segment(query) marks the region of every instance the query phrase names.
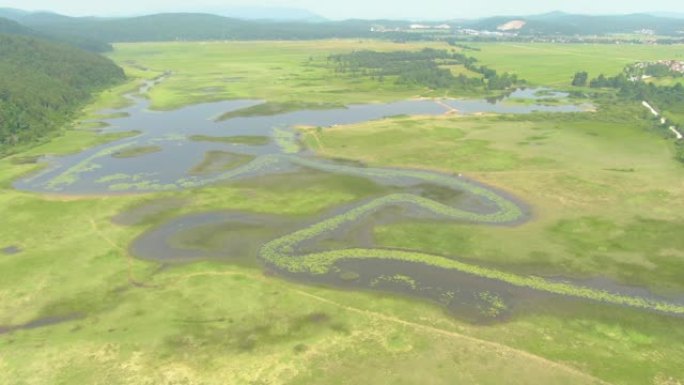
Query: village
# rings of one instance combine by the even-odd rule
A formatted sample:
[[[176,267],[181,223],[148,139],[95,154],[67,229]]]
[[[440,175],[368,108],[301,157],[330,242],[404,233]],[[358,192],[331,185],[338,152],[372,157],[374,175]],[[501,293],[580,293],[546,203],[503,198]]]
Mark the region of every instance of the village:
[[[672,60],[667,60],[663,61],[660,61],[657,63],[666,65],[670,70],[674,72],[683,73],[684,75],[684,61]]]
[[[684,74],[684,61],[678,60],[657,60],[659,61],[641,62],[634,64],[634,68],[646,70],[652,67],[656,67],[667,68],[670,72]]]

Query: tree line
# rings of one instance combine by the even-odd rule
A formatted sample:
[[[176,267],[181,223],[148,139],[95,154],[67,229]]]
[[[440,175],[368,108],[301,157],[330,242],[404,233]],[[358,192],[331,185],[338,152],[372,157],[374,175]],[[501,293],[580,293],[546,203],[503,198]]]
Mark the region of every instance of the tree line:
[[[93,52],[107,52],[113,49],[112,45],[103,41],[95,39],[86,35],[82,35],[58,33],[44,33],[27,27],[15,21],[0,17],[0,33],[7,34],[27,36],[38,38],[71,45],[78,48]]]
[[[618,96],[626,99],[638,101],[646,100],[655,104],[660,108],[680,114],[684,114],[684,86],[680,83],[670,86],[658,86],[653,83],[647,83],[630,77],[623,73],[612,77],[601,74],[597,77],[589,80],[587,72],[577,72],[572,82],[573,86],[588,86],[591,88],[610,88],[618,90]]]
[[[579,72],[575,74],[572,84],[578,86],[585,86],[587,85],[591,88],[609,88],[617,90],[617,96],[624,100],[635,101],[639,102],[646,101],[660,109],[666,111],[680,115],[684,115],[684,86],[680,83],[670,86],[658,86],[652,83],[647,83],[628,75],[627,72],[614,76],[606,76],[602,73],[597,77],[587,81],[589,75],[585,72]],[[679,161],[684,163],[684,145],[683,141],[676,141],[675,156]],[[672,125],[682,127],[684,122],[667,120],[666,124],[668,127]]]
[[[516,75],[506,73],[500,74],[496,71],[485,66],[477,64],[477,59],[465,55],[461,53],[435,49],[427,48],[420,51],[404,51],[380,52],[368,50],[358,51],[346,54],[329,55],[328,60],[336,73],[350,74],[354,76],[364,76],[383,82],[393,79],[397,84],[409,86],[421,86],[436,90],[443,89],[466,90],[486,89],[491,90],[505,90],[521,83]],[[480,77],[469,77],[463,74],[455,76],[447,66],[460,65],[471,71],[483,75]]]

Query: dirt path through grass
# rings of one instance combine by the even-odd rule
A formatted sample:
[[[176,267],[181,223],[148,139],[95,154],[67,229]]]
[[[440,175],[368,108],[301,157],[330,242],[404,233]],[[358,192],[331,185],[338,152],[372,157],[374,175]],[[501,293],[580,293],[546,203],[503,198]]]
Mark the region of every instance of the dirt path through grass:
[[[502,355],[516,355],[537,363],[561,370],[597,384],[608,385],[612,384],[566,364],[556,362],[529,352],[491,341],[485,340],[432,326],[402,319],[398,317],[348,305],[299,289],[288,289],[292,293],[329,305],[370,318],[404,326],[432,335],[467,341],[496,351]],[[172,284],[177,284],[181,281],[199,277],[249,276],[249,278],[269,283],[276,282],[263,275],[229,271],[221,272],[204,272],[187,274],[172,278]]]

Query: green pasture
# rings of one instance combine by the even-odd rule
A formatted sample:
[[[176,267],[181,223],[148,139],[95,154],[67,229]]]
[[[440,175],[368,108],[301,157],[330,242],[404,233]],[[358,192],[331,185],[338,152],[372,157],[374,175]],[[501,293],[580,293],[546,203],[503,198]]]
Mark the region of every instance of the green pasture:
[[[621,105],[594,113],[521,117],[462,117],[389,119],[356,125],[317,130],[305,129],[305,141],[321,155],[361,160],[373,166],[386,166],[433,169],[456,174],[461,173],[510,192],[531,204],[534,217],[532,222],[516,228],[494,228],[438,223],[404,223],[376,229],[377,237],[386,245],[489,261],[523,272],[582,277],[601,275],[626,283],[644,285],[663,291],[684,289],[679,276],[684,273],[682,232],[684,228],[681,194],[684,167],[673,158],[673,149],[669,140],[650,130],[651,125],[638,105]]]
[[[382,83],[368,79],[353,79],[348,76],[335,76],[327,65],[327,58],[330,54],[348,52],[361,49],[386,50],[401,50],[422,49],[426,44],[402,44],[383,41],[331,40],[325,41],[235,42],[118,44],[110,57],[132,71],[141,72],[140,67],[148,69],[147,73],[161,73],[171,70],[172,76],[150,92],[153,109],[171,109],[193,103],[230,99],[262,99],[274,103],[256,110],[290,110],[295,106],[330,105],[397,100],[432,93],[428,90],[408,89],[390,82]],[[428,45],[446,48],[445,43],[431,43]]]
[[[515,73],[532,84],[559,87],[569,87],[575,73],[581,71],[588,71],[590,78],[596,77],[602,73],[611,76],[621,73],[625,66],[640,61],[647,61],[665,59],[684,60],[684,45],[646,45],[624,44],[561,44],[539,43],[484,43],[475,45],[482,51],[468,51],[469,55],[476,57],[480,62],[498,71]]]
[[[421,370],[434,383],[450,384],[454,378],[500,378],[490,372],[493,364],[502,373],[525,373],[517,382],[523,384],[539,377],[554,383],[599,383],[570,365],[552,362],[511,347],[460,333],[464,326],[433,306],[392,297],[308,287],[265,276],[259,270],[216,263],[198,263],[160,271],[157,265],[130,258],[126,246],[138,235],[165,218],[192,212],[232,209],[301,216],[360,199],[355,184],[330,178],[316,179],[311,183],[262,187],[249,183],[176,194],[133,195],[107,198],[43,196],[3,189],[0,208],[6,226],[0,237],[0,244],[12,244],[23,249],[19,255],[2,255],[3,280],[0,286],[0,325],[19,325],[41,318],[76,317],[65,323],[0,336],[1,383],[33,384],[56,383],[129,384],[133,383],[244,384],[266,381],[274,383],[317,383],[320,371],[331,372],[322,381],[330,383],[344,382],[349,375],[359,376],[358,358],[368,356],[397,368],[393,374],[381,377],[372,361],[361,365],[369,378],[388,384],[407,378],[415,378]],[[191,204],[144,220],[131,228],[113,224],[111,218],[142,204],[171,196],[184,199]],[[3,184],[34,167],[1,160],[0,173]],[[75,150],[68,142],[79,132],[69,133],[48,148],[54,154]],[[423,356],[431,356],[431,366],[424,366]],[[438,374],[431,371],[436,367],[442,368]]]

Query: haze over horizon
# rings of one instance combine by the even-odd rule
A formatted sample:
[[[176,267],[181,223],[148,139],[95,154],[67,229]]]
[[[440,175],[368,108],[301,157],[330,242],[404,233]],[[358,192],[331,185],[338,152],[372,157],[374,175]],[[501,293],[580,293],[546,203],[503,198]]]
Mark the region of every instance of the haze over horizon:
[[[184,0],[147,0],[143,1],[125,0],[105,4],[82,0],[61,0],[58,5],[52,0],[0,1],[0,8],[14,8],[31,11],[49,11],[72,16],[129,16],[165,12],[197,12],[222,14],[238,8],[289,8],[305,10],[328,19],[337,20],[356,18],[363,19],[385,19],[442,20],[464,18],[475,18],[500,15],[523,15],[538,14],[555,11],[583,14],[622,14],[639,13],[680,14],[684,13],[684,6],[681,1],[669,0],[653,0],[646,3],[641,1],[606,1],[580,0],[572,2],[556,0],[524,0],[513,2],[502,0],[492,0],[479,3],[465,2],[458,4],[448,0],[433,0],[397,5],[397,1],[379,0],[372,2],[357,0],[349,0],[342,2],[307,0],[275,0],[261,1],[257,3],[245,1],[199,0],[189,7]]]

